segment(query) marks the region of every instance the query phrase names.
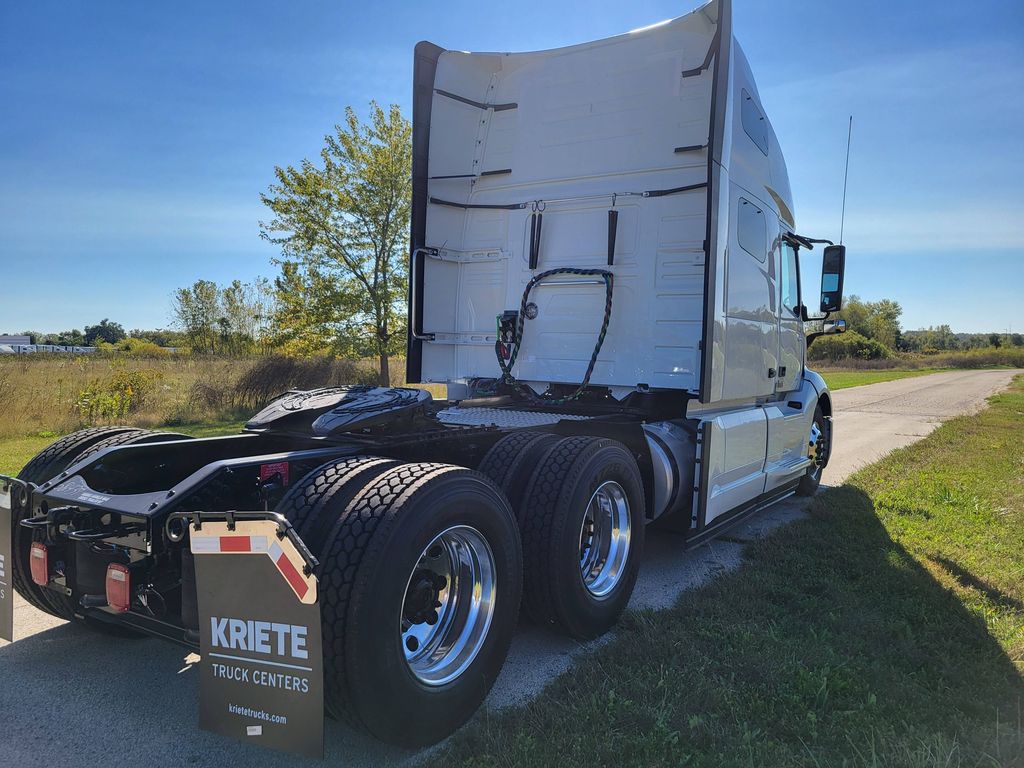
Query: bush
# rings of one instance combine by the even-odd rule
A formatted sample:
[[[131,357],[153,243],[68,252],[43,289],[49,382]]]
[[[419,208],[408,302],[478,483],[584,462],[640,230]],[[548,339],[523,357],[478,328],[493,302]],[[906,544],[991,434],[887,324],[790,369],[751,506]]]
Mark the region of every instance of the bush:
[[[118,350],[132,357],[147,358],[160,358],[167,357],[170,353],[158,345],[151,341],[129,337],[116,345]]]
[[[833,362],[848,358],[860,360],[885,360],[890,359],[895,355],[890,349],[874,339],[869,339],[854,331],[848,333],[818,337],[808,349],[808,360],[827,360]]]
[[[82,423],[90,426],[99,423],[110,423],[123,420],[130,414],[140,411],[161,376],[158,371],[148,370],[118,370],[108,379],[94,379],[87,388],[81,391],[76,402]]]
[[[259,409],[277,396],[291,389],[303,389],[350,384],[375,384],[377,376],[373,369],[356,361],[329,357],[318,357],[306,359],[278,356],[259,359],[249,370],[243,373],[235,385],[232,395],[232,404],[241,409]]]

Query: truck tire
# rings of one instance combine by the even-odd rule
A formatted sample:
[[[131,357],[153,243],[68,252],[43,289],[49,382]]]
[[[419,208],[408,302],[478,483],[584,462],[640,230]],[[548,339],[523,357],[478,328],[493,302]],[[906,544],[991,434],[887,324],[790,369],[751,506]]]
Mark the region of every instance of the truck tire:
[[[319,557],[326,539],[351,500],[368,483],[384,472],[398,465],[399,461],[377,457],[358,456],[328,462],[311,471],[292,486],[276,507],[275,511],[284,514],[314,556]]]
[[[558,436],[552,434],[529,431],[519,431],[505,436],[496,443],[484,457],[479,467],[479,471],[488,477],[505,493],[518,519],[521,515],[522,503],[528,481],[535,469],[537,463],[546,451],[559,440]]]
[[[186,435],[153,431],[127,427],[103,427],[82,430],[60,439],[32,459],[19,474],[19,478],[38,485],[51,479],[70,466],[106,448],[167,440],[192,439]],[[75,607],[71,598],[36,585],[29,575],[28,559],[34,532],[19,526],[17,521],[31,515],[32,510],[21,509],[14,523],[12,548],[14,561],[13,582],[16,591],[33,606],[64,620],[73,620]],[[87,625],[104,633],[129,636],[138,634],[102,622],[86,620]]]
[[[528,614],[541,625],[555,626],[576,639],[591,639],[608,630],[624,611],[634,587],[642,556],[646,515],[641,473],[631,452],[618,441],[593,437],[571,437],[562,439],[544,454],[529,482],[520,523],[524,554],[524,606]]]
[[[34,583],[30,578],[29,557],[34,532],[19,525],[20,520],[32,516],[32,510],[22,507],[13,511],[12,529],[12,555],[13,559],[12,580],[15,591],[34,607],[62,619],[72,620],[74,611],[71,600],[50,590],[43,589]],[[81,430],[61,438],[36,455],[18,474],[19,479],[38,485],[52,478],[76,461],[82,453],[98,442],[120,434],[142,432],[129,427],[100,427]]]
[[[413,463],[394,466],[366,484],[344,509],[323,550],[320,569],[326,704],[330,713],[389,743],[415,748],[442,740],[469,719],[486,697],[504,662],[516,624],[521,596],[522,556],[518,528],[506,498],[481,473],[445,464]]]
[[[816,406],[809,441],[808,455],[812,460],[812,464],[801,478],[796,489],[796,495],[810,497],[816,493],[819,487],[824,469],[827,465],[830,453],[832,434],[832,427],[831,420],[825,417],[820,406]]]

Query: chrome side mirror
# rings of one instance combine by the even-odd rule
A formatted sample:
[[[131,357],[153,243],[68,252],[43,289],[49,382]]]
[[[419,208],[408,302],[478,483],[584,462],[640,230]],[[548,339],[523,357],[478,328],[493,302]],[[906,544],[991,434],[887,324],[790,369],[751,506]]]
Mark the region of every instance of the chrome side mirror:
[[[835,319],[824,323],[823,334],[841,334],[847,332],[847,322],[843,319]]]

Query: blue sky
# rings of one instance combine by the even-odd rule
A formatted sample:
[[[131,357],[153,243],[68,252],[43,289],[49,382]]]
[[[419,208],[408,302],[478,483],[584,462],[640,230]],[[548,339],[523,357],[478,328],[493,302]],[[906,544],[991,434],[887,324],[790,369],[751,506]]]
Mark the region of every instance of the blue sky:
[[[0,333],[28,329],[55,331],[112,318],[128,327],[168,326],[171,290],[200,278],[222,281],[273,274],[274,247],[260,241],[257,222],[264,214],[258,195],[271,183],[273,167],[313,156],[347,103],[364,112],[369,99],[398,103],[409,114],[412,47],[421,38],[455,49],[531,51],[609,36],[687,12],[691,0],[520,4],[453,1],[370,3],[315,2],[56,2],[0,4]],[[799,231],[813,236],[838,237],[847,116],[855,116],[846,223],[847,293],[901,301],[907,328],[946,323],[961,331],[1024,330],[1024,105],[1024,5],[1017,2],[824,3],[819,0],[734,0],[735,25],[788,160]]]

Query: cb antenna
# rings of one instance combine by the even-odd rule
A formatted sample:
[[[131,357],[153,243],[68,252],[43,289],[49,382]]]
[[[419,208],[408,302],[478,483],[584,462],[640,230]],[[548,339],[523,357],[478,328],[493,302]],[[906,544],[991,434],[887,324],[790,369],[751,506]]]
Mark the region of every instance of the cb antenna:
[[[849,118],[848,136],[844,177],[841,220],[840,241],[841,245],[843,242],[843,235],[845,216],[845,210],[849,162],[850,150],[850,146],[852,135],[852,114]]]

